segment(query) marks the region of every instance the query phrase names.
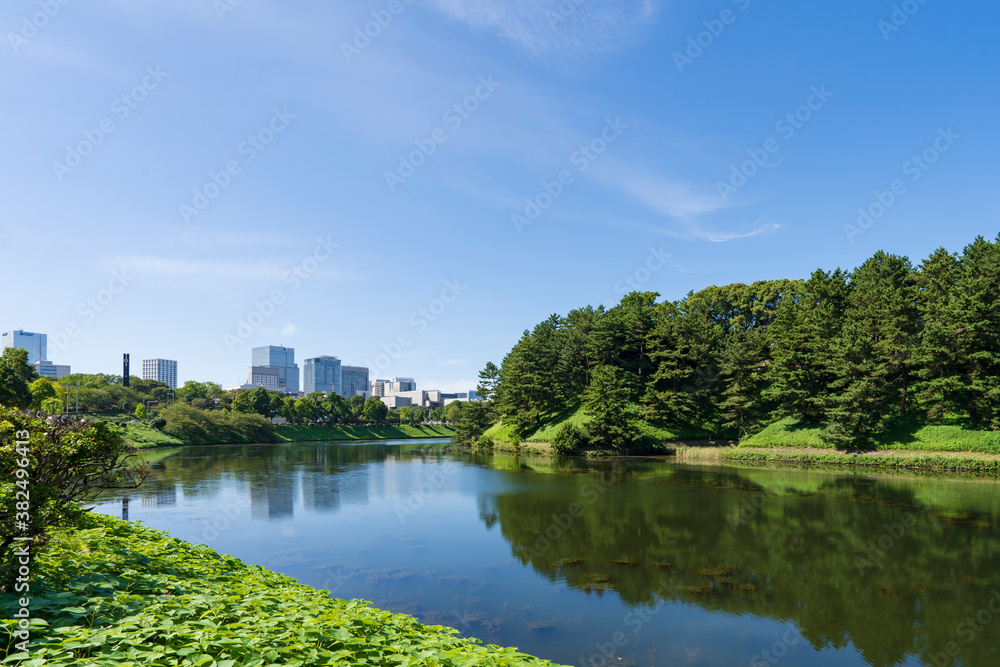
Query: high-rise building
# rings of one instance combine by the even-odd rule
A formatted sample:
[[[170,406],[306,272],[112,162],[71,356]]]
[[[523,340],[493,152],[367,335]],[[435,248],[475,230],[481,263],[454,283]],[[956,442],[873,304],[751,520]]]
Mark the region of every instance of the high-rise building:
[[[172,389],[177,389],[177,361],[173,360],[157,359],[145,359],[142,363],[142,378],[145,380],[153,380],[165,383]]]
[[[21,330],[13,330],[15,331],[3,332],[0,341],[2,341],[2,348],[18,348],[27,350],[28,354],[28,364],[34,365],[42,361],[47,361],[47,335],[38,333],[28,332]]]
[[[274,388],[289,394],[299,394],[300,384],[299,368],[294,360],[294,349],[280,346],[265,346],[252,349],[252,362],[250,383],[254,385],[253,378],[255,369],[263,368],[278,369],[278,387]]]
[[[370,387],[369,382],[369,370],[367,367],[341,366],[342,384],[342,388],[341,395],[348,398],[357,395],[366,395],[369,391]]]
[[[317,392],[342,394],[342,365],[339,358],[328,356],[321,356],[305,360],[303,371],[303,391],[307,394]]]

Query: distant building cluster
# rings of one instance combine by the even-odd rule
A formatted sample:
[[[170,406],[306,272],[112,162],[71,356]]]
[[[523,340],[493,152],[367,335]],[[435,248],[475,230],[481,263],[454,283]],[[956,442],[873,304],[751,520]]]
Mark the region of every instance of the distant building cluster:
[[[431,409],[445,406],[454,401],[481,401],[474,391],[455,393],[445,393],[439,390],[419,390],[415,378],[398,377],[371,380],[368,367],[344,365],[336,356],[319,356],[305,360],[300,383],[300,369],[295,360],[295,349],[283,346],[264,346],[251,349],[251,362],[246,383],[234,388],[251,389],[259,387],[293,396],[302,396],[315,393],[337,394],[345,398],[356,396],[376,397],[391,408],[419,406]],[[57,365],[47,359],[47,334],[14,330],[2,333],[2,348],[19,348],[28,351],[28,363],[34,366],[39,376],[59,380],[71,374],[70,365]],[[174,360],[154,358],[142,360],[142,379],[159,381],[174,389],[178,388],[178,362]]]
[[[431,409],[444,406],[453,401],[473,401],[480,400],[474,391],[447,394],[437,390],[418,390],[415,378],[370,379],[370,370],[366,367],[344,365],[338,357],[325,355],[307,359],[303,362],[301,389],[299,385],[299,368],[294,359],[295,349],[281,346],[266,346],[251,349],[252,360],[247,382],[239,388],[249,389],[260,387],[293,395],[307,395],[315,393],[337,394],[345,398],[357,396],[378,398],[391,408],[419,406]]]

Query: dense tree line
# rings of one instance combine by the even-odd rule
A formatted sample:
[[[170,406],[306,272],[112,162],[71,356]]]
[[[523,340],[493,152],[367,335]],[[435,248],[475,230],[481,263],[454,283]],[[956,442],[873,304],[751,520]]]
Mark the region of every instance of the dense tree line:
[[[482,373],[480,391],[489,397],[487,408],[520,438],[582,405],[594,419],[591,434],[600,446],[621,448],[638,436],[630,425],[637,421],[694,427],[717,437],[745,437],[780,417],[793,417],[804,422],[825,424],[824,437],[839,446],[863,446],[897,417],[960,421],[973,428],[1000,429],[1000,236],[994,243],[979,237],[959,255],[940,248],[916,267],[905,257],[879,252],[851,272],[818,270],[805,280],[779,280],[709,287],[677,301],[658,301],[658,293],[628,293],[615,308],[581,308],[563,317],[554,315],[525,333],[498,367],[490,363]]]

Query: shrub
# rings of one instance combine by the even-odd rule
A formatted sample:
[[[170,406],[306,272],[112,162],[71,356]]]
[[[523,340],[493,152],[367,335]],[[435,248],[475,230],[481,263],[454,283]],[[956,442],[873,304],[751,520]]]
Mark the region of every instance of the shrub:
[[[162,431],[190,445],[236,444],[268,442],[278,442],[276,427],[271,421],[257,414],[226,413],[222,411],[206,411],[182,404],[178,404],[161,412],[167,423]]]
[[[562,455],[573,455],[578,453],[589,445],[590,441],[589,433],[583,428],[577,426],[571,423],[566,423],[557,431],[552,443],[552,450],[556,453]]]
[[[136,449],[124,440],[121,430],[104,422],[55,417],[47,420],[0,407],[0,587],[6,591],[12,590],[20,558],[15,553],[18,538],[32,539],[29,559],[45,544],[50,529],[78,520],[83,513],[80,502],[91,499],[102,490],[136,488],[148,473],[148,468],[136,455]]]
[[[158,417],[151,422],[150,426],[154,429],[160,431],[166,426],[167,422],[164,418]]]
[[[490,451],[494,449],[495,443],[492,437],[488,435],[484,435],[479,438],[477,444],[477,448]]]

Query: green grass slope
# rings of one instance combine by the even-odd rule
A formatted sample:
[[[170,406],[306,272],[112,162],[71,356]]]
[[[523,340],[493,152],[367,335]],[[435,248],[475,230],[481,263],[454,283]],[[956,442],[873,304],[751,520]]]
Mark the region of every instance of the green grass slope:
[[[160,447],[176,447],[186,445],[183,441],[152,428],[148,424],[142,423],[125,424],[125,439],[135,447],[141,449]]]
[[[458,638],[456,629],[422,625],[414,618],[373,609],[363,602],[335,600],[325,592],[299,584],[295,580],[208,549],[171,538],[165,533],[105,516],[89,515],[77,530],[61,532],[38,558],[32,571],[30,639],[24,653],[15,647],[17,595],[2,595],[4,639],[0,644],[4,664],[70,666],[78,667],[132,665],[148,667],[195,665],[222,667],[262,667],[266,665],[393,665],[543,667],[551,663],[507,649]]]
[[[647,440],[657,444],[689,440],[709,440],[713,437],[709,432],[695,427],[658,425],[639,419],[634,419],[632,423]],[[547,420],[542,427],[524,437],[524,443],[551,443],[560,429],[566,424],[572,424],[579,427],[586,427],[593,419],[584,413],[583,407],[579,406]],[[513,435],[510,426],[499,422],[486,431],[487,435],[497,442],[510,442]]]
[[[875,450],[883,451],[965,452],[987,454],[1000,454],[1000,432],[995,432],[972,429],[958,423],[928,424],[919,419],[911,418],[894,422],[886,433],[874,438]],[[821,424],[804,424],[792,418],[785,418],[770,425],[760,432],[740,444],[741,449],[780,448],[802,449],[806,448],[833,449],[830,445],[819,437],[825,426]]]

